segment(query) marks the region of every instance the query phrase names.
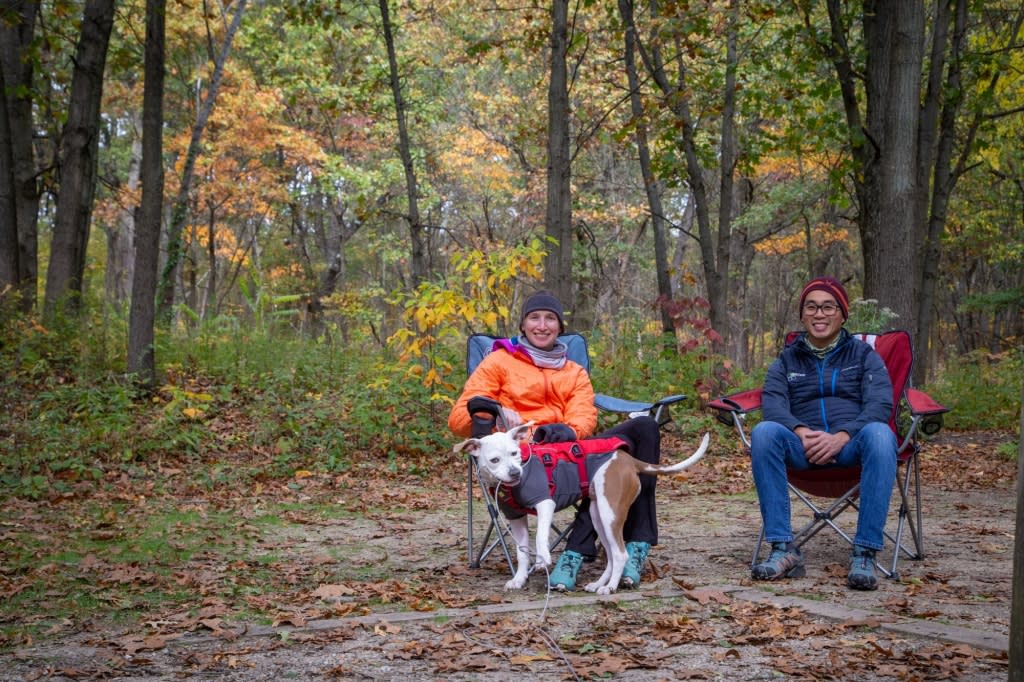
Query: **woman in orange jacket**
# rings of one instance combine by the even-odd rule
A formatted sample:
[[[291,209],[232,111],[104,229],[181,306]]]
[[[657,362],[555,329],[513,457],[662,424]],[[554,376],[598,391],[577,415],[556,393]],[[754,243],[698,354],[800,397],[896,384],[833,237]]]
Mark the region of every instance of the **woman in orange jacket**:
[[[456,436],[472,436],[474,414],[482,405],[490,414],[499,413],[505,430],[529,421],[536,422],[533,438],[535,442],[564,442],[592,437],[597,423],[597,411],[594,405],[594,390],[586,370],[566,357],[567,347],[557,338],[565,331],[563,305],[551,292],[539,291],[528,298],[523,305],[519,327],[521,337],[496,341],[495,350],[487,355],[468,379],[449,416],[449,427]],[[641,492],[630,509],[624,529],[629,559],[622,577],[622,586],[639,586],[641,572],[651,547],[657,544],[658,534],[655,501],[655,476],[641,476]],[[589,499],[584,499],[574,521],[566,546],[548,579],[553,589],[570,590],[575,588],[576,576],[583,561],[595,557],[597,535],[588,511]],[[660,463],[660,434],[657,422],[652,417],[642,416],[621,423],[599,435],[618,437],[626,441],[633,456],[646,462]]]

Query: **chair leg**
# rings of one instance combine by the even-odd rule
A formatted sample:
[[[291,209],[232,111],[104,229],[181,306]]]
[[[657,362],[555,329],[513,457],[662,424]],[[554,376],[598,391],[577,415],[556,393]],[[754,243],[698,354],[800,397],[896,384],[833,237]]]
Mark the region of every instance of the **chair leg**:
[[[505,537],[506,531],[502,526],[495,496],[481,481],[478,470],[474,472],[474,462],[470,461],[469,466],[469,474],[467,507],[468,529],[467,533],[468,555],[468,560],[470,568],[479,568],[483,560],[500,544],[510,570],[514,575],[515,565]],[[480,544],[480,551],[476,555],[473,534],[473,483],[474,473],[489,515],[488,527]],[[495,533],[495,540],[490,540],[492,531]]]
[[[474,563],[473,514],[473,465],[472,460],[468,460],[467,483],[467,562],[471,568],[477,568],[479,565]]]
[[[765,538],[765,528],[763,523],[762,523],[758,539],[754,547],[750,565],[752,571],[758,563],[761,552],[761,548]]]

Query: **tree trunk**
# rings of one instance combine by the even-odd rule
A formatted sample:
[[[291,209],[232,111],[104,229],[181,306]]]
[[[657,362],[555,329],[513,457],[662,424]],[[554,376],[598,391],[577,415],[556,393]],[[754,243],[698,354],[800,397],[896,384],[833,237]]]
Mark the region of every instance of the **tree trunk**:
[[[62,148],[60,156],[60,186],[54,223],[43,315],[49,320],[58,312],[77,314],[84,283],[85,261],[96,181],[99,134],[99,118],[103,87],[103,78],[109,40],[113,24],[114,0],[88,0],[85,6],[80,38],[76,50],[67,119],[62,136]]]
[[[892,308],[899,316],[905,328],[916,329],[917,272],[917,246],[914,241],[919,217],[916,210],[920,83],[923,55],[924,24],[923,5],[919,2],[891,2],[868,0],[864,5],[864,30],[867,58],[866,62],[867,136],[877,150],[864,173],[866,204],[862,204],[860,225],[864,264],[864,295]],[[850,135],[862,134],[850,128]]]
[[[107,300],[119,306],[130,299],[134,273],[135,260],[134,256],[135,224],[137,206],[131,205],[121,211],[115,224],[104,227],[107,239],[107,261],[105,271],[105,289]],[[129,164],[127,186],[133,193],[139,185],[142,148],[141,134],[137,134],[132,141],[131,157]],[[137,110],[133,115],[135,131],[142,129]]]
[[[17,215],[15,198],[16,190],[13,168],[13,155],[6,97],[0,96],[0,304],[12,292],[17,290],[20,284],[19,252],[17,222]],[[0,69],[0,94],[6,91],[4,74]]]
[[[207,259],[208,263],[207,282],[205,301],[202,307],[201,319],[207,320],[216,316],[217,286],[216,229],[216,212],[213,206],[208,206],[208,230]]]
[[[18,16],[18,23],[12,26],[0,21],[0,67],[3,71],[8,93],[6,97],[14,191],[18,256],[18,284],[21,294],[21,309],[27,313],[35,307],[38,272],[38,238],[37,225],[40,195],[33,144],[32,90],[35,59],[23,58],[34,39],[35,22],[39,7],[38,2],[2,0],[0,8],[5,17]]]
[[[200,150],[200,141],[214,107],[233,39],[239,27],[248,0],[238,0],[234,15],[225,36],[224,42],[214,64],[214,68],[206,98],[202,102],[192,133],[182,173],[182,178],[177,196],[172,208],[170,224],[168,228],[168,254],[157,292],[157,316],[166,323],[170,321],[174,300],[175,283],[183,249],[182,236],[186,219],[188,215],[189,197],[194,169]]]
[[[164,180],[162,152],[163,102],[165,67],[165,0],[146,0],[146,24],[143,107],[141,179],[142,185],[141,203],[136,224],[135,257],[128,342],[127,369],[144,385],[151,388],[156,384],[154,341],[155,309]]]
[[[660,37],[656,37],[650,41],[650,50],[645,50],[639,46],[646,69],[662,93],[662,102],[678,121],[687,173],[687,182],[690,188],[698,230],[698,243],[701,263],[710,302],[710,315],[712,326],[721,333],[726,327],[728,317],[726,295],[727,289],[722,282],[727,273],[722,272],[716,259],[715,240],[710,217],[710,204],[705,183],[704,172],[697,149],[695,124],[691,115],[688,95],[687,70],[682,61],[677,62],[678,80],[674,83],[669,81],[659,45]],[[676,59],[681,60],[684,49],[680,38],[677,34],[675,49]],[[650,3],[652,19],[656,19],[658,6],[656,0]],[[720,197],[721,202],[731,201],[731,197]]]
[[[424,229],[420,216],[418,204],[418,188],[407,125],[406,105],[403,98],[391,21],[389,17],[388,0],[379,0],[380,9],[389,63],[390,83],[394,100],[399,138],[399,149],[405,175],[406,183],[408,211],[406,218],[409,225],[411,244],[411,284],[414,289],[426,279],[427,271],[424,241]]]
[[[550,46],[551,61],[548,94],[548,152],[545,232],[550,241],[545,262],[544,284],[546,288],[554,293],[569,311],[574,308],[574,294],[572,284],[573,239],[572,227],[571,166],[569,127],[570,108],[568,94],[567,52],[568,48],[568,0],[552,0]]]
[[[929,154],[934,136],[923,136],[920,145],[921,156],[926,158],[928,162],[919,164],[919,192],[922,198],[919,215],[926,218],[919,240],[920,281],[918,285],[920,292],[917,309],[917,326],[914,330],[914,356],[921,359],[914,364],[912,378],[915,384],[922,385],[926,382],[929,366],[931,335],[941,253],[941,236],[946,224],[948,207],[957,176],[952,167],[953,150],[957,134],[956,123],[962,100],[960,89],[961,62],[960,57],[965,46],[967,10],[966,2],[958,2],[952,40],[948,39],[950,15],[948,2],[941,2],[935,22],[936,29],[933,41],[928,92],[925,97],[928,127],[937,126],[938,139],[933,160]],[[941,72],[935,73],[944,64],[947,43],[951,46],[950,62],[945,91],[942,89]],[[928,198],[929,176],[932,176],[930,204]]]
[[[662,183],[655,176],[651,167],[651,160],[645,115],[640,94],[635,55],[637,39],[632,0],[618,0],[618,6],[624,25],[624,57],[630,95],[631,113],[635,123],[635,137],[641,171],[652,221],[658,294],[661,300],[671,300],[673,296],[669,270],[664,212],[662,202]],[[674,327],[672,319],[665,306],[660,306],[662,331],[667,334],[674,334]]]
[[[731,340],[734,344],[740,339],[739,320],[728,312],[736,309],[730,300],[732,249],[732,222],[734,203],[734,176],[737,156],[735,124],[736,108],[737,37],[739,18],[738,0],[730,0],[726,40],[727,45],[721,121],[721,138],[719,146],[720,169],[719,188],[719,207],[716,262],[717,288],[710,300],[712,307],[712,325],[723,337]],[[738,358],[742,355],[735,346],[733,357]]]
[[[1018,455],[1017,495],[1013,565],[1012,595],[1010,612],[1011,616],[1009,639],[1009,667],[1008,682],[1024,682],[1024,439],[1019,439]],[[1024,433],[1024,387],[1022,387],[1022,407],[1019,433]]]

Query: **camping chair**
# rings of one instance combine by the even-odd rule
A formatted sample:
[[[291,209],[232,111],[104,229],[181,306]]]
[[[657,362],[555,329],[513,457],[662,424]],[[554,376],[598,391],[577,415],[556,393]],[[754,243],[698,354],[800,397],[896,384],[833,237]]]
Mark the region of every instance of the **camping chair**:
[[[921,391],[909,386],[913,356],[910,335],[904,331],[891,331],[879,334],[858,333],[853,336],[872,346],[882,358],[889,372],[894,392],[894,405],[889,424],[897,439],[897,469],[896,486],[900,496],[895,534],[885,531],[885,536],[893,545],[893,556],[888,569],[876,560],[878,569],[890,579],[898,579],[897,565],[901,554],[915,560],[924,559],[923,522],[919,457],[921,435],[934,435],[942,428],[942,415],[949,410]],[[852,536],[836,520],[848,508],[858,509],[860,467],[828,467],[787,471],[790,492],[807,506],[813,517],[807,524],[794,533],[794,545],[800,547],[825,527],[831,528],[853,546]],[[708,403],[720,421],[735,428],[749,452],[750,442],[745,422],[747,415],[760,409],[762,389],[752,389],[719,398]],[[751,561],[751,568],[758,563],[765,532],[763,525]],[[800,332],[790,332],[786,339],[787,346],[799,338]],[[831,500],[830,505],[816,503],[811,496]],[[904,530],[909,530],[912,547],[905,541]]]
[[[483,560],[500,545],[511,572],[515,572],[513,557],[507,539],[507,532],[501,522],[494,490],[489,489],[482,483],[475,460],[470,457],[468,465],[467,486],[467,554],[470,567],[479,568]],[[663,428],[672,422],[670,406],[685,399],[683,394],[670,395],[653,402],[646,402],[619,398],[603,394],[595,394],[594,404],[601,411],[630,417],[649,415]],[[476,332],[467,339],[467,375],[472,374],[483,358],[493,350],[495,342],[501,337]],[[560,335],[559,340],[567,345],[569,359],[577,363],[590,373],[590,360],[586,338],[576,333]],[[479,546],[475,545],[474,538],[474,478],[477,482],[488,515],[487,526]],[[566,538],[569,528],[561,529],[554,525],[552,529],[552,550]],[[490,432],[493,422],[474,425],[475,437]],[[505,428],[500,422],[500,415],[493,415],[499,428]]]

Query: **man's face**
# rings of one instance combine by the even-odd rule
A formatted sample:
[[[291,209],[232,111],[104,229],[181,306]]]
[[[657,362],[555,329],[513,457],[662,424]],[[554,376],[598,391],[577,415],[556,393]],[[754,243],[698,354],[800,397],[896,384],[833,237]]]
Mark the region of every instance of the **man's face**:
[[[806,331],[811,344],[819,348],[827,347],[838,335],[845,321],[842,312],[833,296],[827,292],[816,290],[809,293],[806,298],[801,313],[801,321]]]

